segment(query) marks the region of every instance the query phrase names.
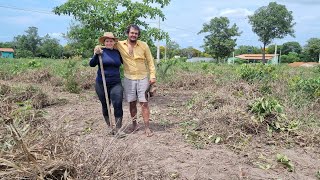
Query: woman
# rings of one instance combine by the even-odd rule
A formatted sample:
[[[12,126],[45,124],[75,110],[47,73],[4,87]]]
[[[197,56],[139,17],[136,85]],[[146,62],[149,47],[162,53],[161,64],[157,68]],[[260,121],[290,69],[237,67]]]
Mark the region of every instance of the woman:
[[[113,33],[109,32],[105,32],[103,36],[99,38],[99,42],[106,47],[101,47],[97,46],[94,50],[94,54],[89,63],[91,67],[99,66],[97,73],[95,89],[100,101],[102,105],[102,113],[110,131],[113,135],[118,132],[122,125],[123,111],[122,103],[123,97],[123,88],[121,83],[120,72],[120,67],[122,63],[122,58],[118,50],[114,49],[114,45],[118,40],[118,38],[114,37]],[[99,60],[99,56],[100,54],[103,62],[104,71],[103,73],[105,76],[108,93],[109,101],[109,105],[111,102],[114,108],[114,113],[116,124],[116,133],[111,127],[104,91],[103,83],[100,65]]]

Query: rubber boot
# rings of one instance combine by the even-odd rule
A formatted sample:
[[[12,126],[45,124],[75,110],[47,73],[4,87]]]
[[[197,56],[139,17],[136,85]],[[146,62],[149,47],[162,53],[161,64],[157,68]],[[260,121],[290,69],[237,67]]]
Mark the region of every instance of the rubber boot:
[[[107,123],[108,127],[108,134],[111,135],[115,135],[116,132],[115,131],[110,125],[110,120],[108,116],[104,116],[105,122]]]
[[[116,124],[116,134],[115,134],[117,138],[122,138],[126,137],[126,134],[121,130],[122,124],[122,117],[118,118],[115,118]]]
[[[104,116],[104,119],[108,126],[110,127],[110,120],[108,116]]]
[[[120,129],[122,126],[122,119],[124,118],[120,117],[116,117],[115,119],[116,123],[116,128]]]

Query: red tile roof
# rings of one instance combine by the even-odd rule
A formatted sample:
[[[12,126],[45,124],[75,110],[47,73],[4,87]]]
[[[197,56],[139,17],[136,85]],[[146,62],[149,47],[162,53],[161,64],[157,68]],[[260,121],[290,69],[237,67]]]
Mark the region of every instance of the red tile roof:
[[[235,57],[246,60],[262,60],[262,56],[264,55],[261,54],[244,54],[236,56]],[[265,54],[265,59],[268,60],[272,59],[275,55],[273,54]]]
[[[11,48],[0,48],[0,52],[13,52],[15,51]]]

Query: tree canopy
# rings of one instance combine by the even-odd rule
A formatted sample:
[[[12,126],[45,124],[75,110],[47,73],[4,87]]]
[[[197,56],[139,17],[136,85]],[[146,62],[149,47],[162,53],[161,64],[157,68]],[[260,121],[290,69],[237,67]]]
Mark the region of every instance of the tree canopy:
[[[258,47],[243,45],[239,46],[236,50],[235,48],[235,55],[246,54],[261,54],[262,52],[262,50]]]
[[[165,39],[168,35],[168,34],[156,28],[152,28],[147,21],[154,20],[158,21],[158,18],[165,19],[165,16],[160,9],[170,4],[170,0],[145,0],[141,1],[121,0],[88,0],[84,1],[72,0],[68,0],[67,2],[54,8],[53,13],[60,15],[72,15],[77,22],[76,27],[72,27],[70,32],[67,34],[68,38],[74,42],[81,43],[82,47],[83,48],[92,50],[93,46],[93,42],[98,43],[97,38],[107,31],[112,32],[121,39],[126,38],[125,30],[128,25],[133,24],[139,25],[142,30],[140,39],[148,42],[149,46],[153,46],[153,41]]]
[[[288,11],[286,7],[283,5],[278,4],[275,2],[270,2],[268,6],[264,6],[255,11],[254,15],[249,16],[249,22],[252,26],[252,28],[253,32],[257,34],[259,37],[259,42],[260,40],[263,44],[263,49],[272,42],[275,38],[279,38],[279,39],[283,38],[288,35],[290,35],[294,37],[294,31],[293,26],[296,24],[293,22],[293,18],[292,11]],[[265,51],[263,51],[263,61],[265,64]]]
[[[204,43],[203,47],[206,53],[210,54],[211,56],[219,61],[224,58],[225,58],[230,55],[233,51],[235,46],[236,46],[236,41],[235,36],[240,36],[241,33],[238,30],[237,24],[233,24],[230,28],[229,26],[230,22],[228,18],[226,17],[216,17],[212,19],[211,19],[209,23],[207,24],[203,24],[203,28],[202,29],[198,34],[204,33],[208,34],[204,36]]]
[[[288,55],[290,52],[294,52],[298,54],[300,54],[302,52],[302,48],[300,44],[297,42],[287,42],[283,44],[282,47],[282,54]]]
[[[59,39],[51,38],[48,34],[44,37],[40,37],[38,34],[38,28],[36,27],[30,27],[24,32],[27,34],[19,35],[15,37],[14,36],[14,41],[11,43],[15,50],[15,56],[19,58],[22,57],[36,57],[55,58],[61,58],[62,54],[62,47],[59,43]]]
[[[308,56],[309,59],[310,57],[310,60],[315,62],[319,61],[320,51],[320,38],[313,38],[309,39],[306,46],[305,47],[305,51],[307,52]]]

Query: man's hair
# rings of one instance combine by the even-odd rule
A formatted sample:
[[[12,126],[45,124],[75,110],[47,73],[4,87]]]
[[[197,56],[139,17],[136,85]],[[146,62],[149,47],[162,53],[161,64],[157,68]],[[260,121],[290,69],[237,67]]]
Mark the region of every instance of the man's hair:
[[[131,28],[136,29],[134,30],[138,30],[138,34],[140,37],[140,29],[137,25],[131,24],[133,25],[129,25],[127,28],[126,33],[129,34]]]

